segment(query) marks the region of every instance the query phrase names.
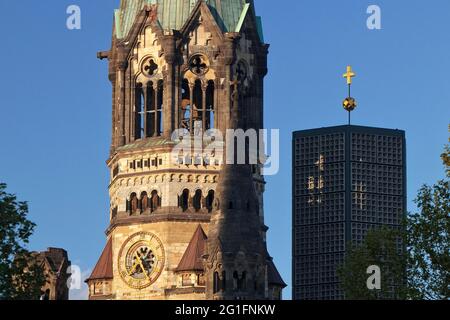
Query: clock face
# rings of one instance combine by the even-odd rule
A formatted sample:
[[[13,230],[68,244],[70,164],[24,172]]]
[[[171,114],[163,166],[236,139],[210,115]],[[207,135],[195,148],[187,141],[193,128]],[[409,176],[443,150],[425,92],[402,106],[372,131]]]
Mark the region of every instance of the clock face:
[[[118,263],[120,276],[127,285],[135,289],[143,289],[149,286],[155,282],[161,274],[165,261],[165,253],[162,243],[154,234],[147,232],[141,232],[133,235],[124,243],[119,253]]]

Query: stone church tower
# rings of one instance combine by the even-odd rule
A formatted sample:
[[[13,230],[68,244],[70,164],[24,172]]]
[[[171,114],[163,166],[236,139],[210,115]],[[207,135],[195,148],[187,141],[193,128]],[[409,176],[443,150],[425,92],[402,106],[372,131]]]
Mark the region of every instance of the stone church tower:
[[[263,129],[263,81],[267,71],[268,45],[264,44],[261,18],[256,16],[253,0],[122,0],[120,8],[115,12],[111,50],[98,53],[99,58],[109,60],[109,78],[112,84],[112,140],[108,165],[110,169],[110,227],[106,230],[107,244],[87,282],[91,299],[187,299],[279,299],[285,285],[266,249],[266,231],[263,207],[264,177],[260,175],[259,165],[241,165],[223,164],[222,152],[205,147],[216,139],[215,128],[225,133],[227,129]],[[179,143],[190,142],[200,136],[200,149],[194,141],[193,148],[178,150]]]

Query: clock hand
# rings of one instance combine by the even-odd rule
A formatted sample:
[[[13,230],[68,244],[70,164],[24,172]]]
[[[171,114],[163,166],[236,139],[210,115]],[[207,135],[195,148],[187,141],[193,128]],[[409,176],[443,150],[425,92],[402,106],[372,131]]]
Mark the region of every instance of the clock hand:
[[[139,264],[138,260],[137,262],[134,263],[132,267],[128,273],[129,276],[131,276],[134,272]]]
[[[143,265],[142,261],[140,261],[139,264],[140,265],[147,280],[150,280],[148,275]]]
[[[132,268],[128,274],[130,276],[131,276],[139,265],[140,263],[140,258],[138,254],[136,253],[135,252],[135,257],[136,261],[133,265]]]

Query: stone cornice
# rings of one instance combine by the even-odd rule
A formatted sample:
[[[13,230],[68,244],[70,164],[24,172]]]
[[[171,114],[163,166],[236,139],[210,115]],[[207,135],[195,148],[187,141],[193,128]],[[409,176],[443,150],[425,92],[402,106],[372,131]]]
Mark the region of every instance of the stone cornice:
[[[138,216],[131,216],[124,218],[116,218],[112,220],[110,225],[105,232],[108,237],[117,227],[135,225],[141,225],[147,223],[174,222],[186,222],[209,223],[212,216],[210,214],[200,213],[202,214],[184,213],[177,213],[173,214],[169,213],[164,213],[162,214],[157,214]]]

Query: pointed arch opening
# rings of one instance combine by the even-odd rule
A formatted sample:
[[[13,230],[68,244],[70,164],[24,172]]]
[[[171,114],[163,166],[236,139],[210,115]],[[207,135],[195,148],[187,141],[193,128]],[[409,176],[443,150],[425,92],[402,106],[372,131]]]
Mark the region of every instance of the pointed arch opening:
[[[180,122],[180,127],[184,129],[190,130],[191,108],[191,90],[188,79],[183,79],[182,84],[182,100],[180,108],[180,117],[179,124]]]
[[[141,139],[143,135],[143,131],[144,127],[143,121],[144,101],[144,92],[143,88],[142,83],[137,83],[135,87],[135,96],[134,117],[134,133],[135,139]]]
[[[204,118],[204,114],[203,93],[203,88],[201,80],[197,79],[194,84],[193,90],[192,105],[192,118],[191,116],[192,125],[195,125],[195,122],[203,122]]]

